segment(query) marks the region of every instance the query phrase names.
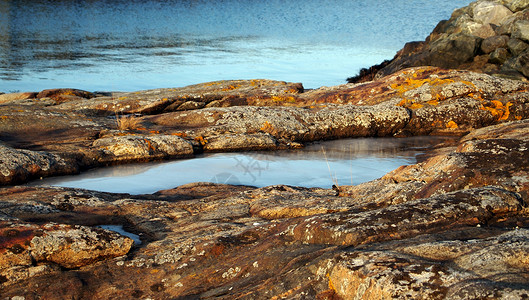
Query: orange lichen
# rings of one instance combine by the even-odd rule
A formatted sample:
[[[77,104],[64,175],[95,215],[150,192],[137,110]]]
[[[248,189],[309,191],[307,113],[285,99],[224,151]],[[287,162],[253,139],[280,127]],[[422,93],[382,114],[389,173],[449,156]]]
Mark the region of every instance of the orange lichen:
[[[458,124],[457,123],[453,121],[449,121],[446,125],[446,128],[452,129],[456,129],[458,128]]]
[[[416,102],[416,101],[404,98],[404,99],[400,101],[397,105],[398,106],[399,106],[411,109],[418,109],[423,107],[425,105]]]
[[[250,84],[252,86],[259,86],[260,84],[260,80],[254,80],[256,79],[252,80],[251,79]]]
[[[452,79],[447,78],[445,79],[435,78],[415,79],[418,77],[418,73],[421,73],[427,71],[426,69],[424,70],[418,70],[417,72],[410,74],[405,72],[402,74],[408,77],[404,79],[404,82],[391,84],[390,88],[396,91],[398,95],[402,97],[405,92],[416,89],[426,84],[427,84],[431,87],[430,90],[432,96],[431,99],[423,103],[420,103],[415,100],[411,100],[405,98],[396,105],[404,107],[411,109],[418,109],[424,107],[425,104],[434,105],[438,105],[440,100],[441,102],[447,98],[440,93],[435,91],[440,89],[439,88],[434,88],[456,82]],[[461,81],[467,85],[474,86],[471,82]]]
[[[442,79],[436,78],[432,79],[428,78],[424,79],[420,79],[406,78],[402,84],[397,83],[391,84],[390,87],[395,90],[400,94],[402,94],[406,92],[420,87],[427,83],[432,86],[439,86],[454,83],[454,80],[450,79]],[[412,77],[417,77],[414,73]]]
[[[296,102],[296,99],[294,97],[290,96],[272,96],[271,99],[275,102],[287,102],[292,103]]]
[[[443,126],[443,122],[439,120],[436,120],[432,122],[432,126],[435,127],[441,127]]]
[[[8,119],[8,116],[0,116],[0,119],[4,120]]]
[[[151,130],[150,133],[153,134],[159,134],[160,132],[156,130]]]
[[[261,131],[269,133],[274,131],[275,130],[272,124],[267,121],[265,121],[263,125],[260,129]]]
[[[285,90],[285,93],[298,93],[298,90],[294,88],[289,88],[291,89]]]
[[[172,133],[171,135],[182,137],[187,137],[187,134],[185,133],[178,132],[176,133]]]
[[[327,272],[326,277],[328,278],[329,282],[328,281],[328,286],[330,290],[334,291],[336,290],[333,283],[332,282],[329,272],[328,274]]]
[[[151,152],[152,149],[152,151],[156,150],[154,146],[152,145],[150,140],[146,139],[143,140],[147,143],[148,148]]]
[[[222,88],[222,91],[228,91],[236,89],[240,87],[240,85],[236,84],[232,85],[227,86],[229,87]]]
[[[208,141],[201,136],[198,136],[193,139],[201,144],[201,145],[205,145]]]
[[[508,102],[504,105],[501,101],[495,100],[493,100],[488,103],[482,104],[480,108],[480,109],[489,111],[495,118],[499,121],[507,120],[509,118],[510,114],[510,108],[513,104],[510,102]]]
[[[444,98],[438,94],[437,94],[435,98],[435,99],[427,101],[428,104],[433,105],[437,105],[439,104],[439,100],[444,100]]]

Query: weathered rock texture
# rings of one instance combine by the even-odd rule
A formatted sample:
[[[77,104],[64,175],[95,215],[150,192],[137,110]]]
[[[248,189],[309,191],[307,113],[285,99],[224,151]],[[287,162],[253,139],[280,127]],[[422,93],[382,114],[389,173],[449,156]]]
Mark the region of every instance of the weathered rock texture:
[[[449,20],[441,21],[424,42],[408,42],[396,55],[393,59],[367,69],[363,69],[358,76],[349,78],[349,82],[359,82],[383,77],[408,67],[427,66],[432,66],[450,69],[465,69],[493,74],[501,76],[526,80],[529,76],[529,5],[528,1],[508,0],[479,0],[466,7],[456,10]]]
[[[529,120],[504,123],[475,130],[462,138],[458,144],[437,149],[423,162],[398,169],[377,180],[356,186],[341,186],[336,189],[302,188],[279,185],[261,188],[200,183],[191,184],[149,195],[113,194],[63,188],[12,187],[0,189],[0,244],[0,290],[3,297],[100,299],[105,298],[197,299],[206,298],[233,299],[445,299],[522,298],[529,294],[529,207]],[[141,237],[142,243],[131,248],[131,239],[94,227],[101,224],[118,224]]]
[[[528,2],[524,0],[498,2],[480,1],[455,12],[451,20],[440,24],[425,43],[408,44],[391,63],[383,64],[378,80],[305,91],[301,84],[266,80],[218,81],[174,89],[160,89],[127,93],[93,93],[72,88],[0,95],[0,212],[0,294],[3,299],[353,299],[523,299],[529,296],[529,87],[527,83],[476,72],[425,67],[401,69],[415,61],[498,72],[521,78],[527,52],[525,18]],[[462,136],[458,142],[431,150],[420,163],[401,167],[376,180],[356,186],[341,186],[330,189],[292,187],[281,185],[260,188],[202,183],[195,183],[147,195],[114,194],[67,188],[12,186],[39,177],[77,173],[89,168],[135,161],[182,158],[209,151],[269,150],[302,147],[310,141],[351,137],[438,135]],[[141,245],[117,232],[101,229],[98,225],[118,225],[140,237]]]
[[[0,161],[0,184],[15,183],[46,176],[76,173],[84,169],[111,164],[162,159],[190,157],[197,153],[216,151],[265,150],[303,147],[304,143],[325,139],[357,137],[423,135],[461,135],[482,127],[509,121],[526,119],[529,114],[529,84],[516,80],[502,79],[485,74],[428,67],[420,67],[401,71],[372,82],[321,88],[304,92],[300,84],[264,80],[226,81],[207,83],[176,89],[159,89],[129,93],[97,94],[71,89],[49,90],[30,94],[26,100],[4,94],[6,100],[0,106]]]

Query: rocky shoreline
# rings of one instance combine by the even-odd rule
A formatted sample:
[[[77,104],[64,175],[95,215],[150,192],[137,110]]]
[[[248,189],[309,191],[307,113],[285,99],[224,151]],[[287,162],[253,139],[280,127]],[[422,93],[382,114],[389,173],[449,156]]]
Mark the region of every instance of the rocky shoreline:
[[[60,89],[0,95],[0,236],[0,293],[2,299],[294,299],[440,299],[527,298],[529,294],[529,83],[482,72],[419,66],[397,69],[373,81],[307,90],[299,83],[264,80],[238,80],[211,82],[180,88],[118,93]],[[355,186],[338,186],[333,189],[305,188],[280,185],[261,188],[204,183],[195,183],[146,195],[115,194],[68,188],[15,186],[36,178],[77,173],[87,169],[125,163],[189,157],[206,152],[295,149],[313,141],[357,137],[410,136],[416,135],[449,135],[461,137],[456,143],[436,146],[420,163],[398,168],[379,179]],[[529,2],[518,0],[501,2],[514,15],[524,14]],[[476,23],[477,7],[488,7],[499,2],[480,1],[455,12],[453,17],[471,11]],[[98,226],[118,225],[141,238],[141,244],[135,244],[131,238]],[[448,26],[442,22],[433,34]]]
[[[441,21],[429,36],[423,41],[408,42],[392,59],[370,68],[362,69],[359,75],[349,78],[348,82],[362,82],[380,78],[409,67],[425,66],[425,65],[451,69],[462,69],[483,72],[506,78],[511,78],[528,81],[529,75],[529,13],[526,0],[497,0],[493,1],[476,1],[465,7],[455,10],[449,20]]]

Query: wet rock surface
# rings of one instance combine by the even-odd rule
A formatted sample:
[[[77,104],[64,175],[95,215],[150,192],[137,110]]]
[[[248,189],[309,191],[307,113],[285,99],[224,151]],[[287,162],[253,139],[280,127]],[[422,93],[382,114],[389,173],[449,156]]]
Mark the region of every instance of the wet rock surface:
[[[527,80],[529,73],[527,66],[527,61],[529,53],[529,4],[525,1],[499,0],[478,0],[465,7],[455,10],[449,20],[441,21],[425,41],[408,43],[397,53],[393,59],[382,64],[361,71],[359,75],[348,79],[351,82],[361,82],[383,77],[405,68],[421,66],[432,66],[451,69],[464,69],[482,72],[499,76]]]

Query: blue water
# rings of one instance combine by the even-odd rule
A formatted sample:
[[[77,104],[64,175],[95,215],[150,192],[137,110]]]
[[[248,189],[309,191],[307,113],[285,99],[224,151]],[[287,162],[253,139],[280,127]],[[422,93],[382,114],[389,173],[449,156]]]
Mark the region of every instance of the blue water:
[[[78,175],[49,178],[32,182],[30,185],[47,185],[88,189],[109,192],[139,194],[153,193],[159,190],[168,189],[194,182],[210,182],[261,187],[279,184],[285,184],[295,186],[329,188],[333,185],[354,185],[376,179],[400,166],[416,163],[416,156],[425,152],[427,148],[451,139],[446,137],[410,137],[408,138],[364,138],[346,139],[316,143],[295,151],[252,152],[242,153],[221,153],[202,155],[196,158],[162,162],[123,165],[91,170]]]
[[[35,91],[47,88],[71,87],[89,90],[117,90],[128,91],[164,87],[178,87],[212,80],[261,78],[300,82],[308,89],[345,83],[346,78],[356,74],[358,70],[391,58],[408,41],[424,39],[440,20],[449,18],[453,9],[470,4],[469,0],[436,1],[432,0],[309,0],[296,1],[276,0],[261,1],[249,0],[150,0],[54,0],[0,0],[0,92]]]

